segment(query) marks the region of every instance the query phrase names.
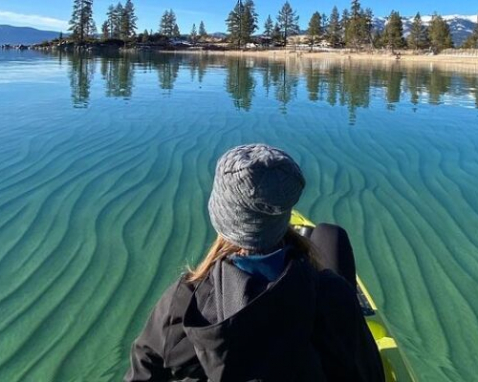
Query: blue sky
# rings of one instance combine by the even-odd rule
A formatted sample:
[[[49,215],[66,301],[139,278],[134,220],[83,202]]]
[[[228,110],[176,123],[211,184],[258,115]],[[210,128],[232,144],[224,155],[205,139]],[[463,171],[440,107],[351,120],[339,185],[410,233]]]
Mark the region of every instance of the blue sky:
[[[160,16],[165,10],[170,8],[174,10],[178,18],[178,23],[182,33],[189,33],[194,22],[197,26],[200,21],[204,21],[208,32],[226,31],[224,20],[235,4],[235,0],[230,1],[220,0],[215,1],[207,0],[202,1],[194,0],[133,0],[137,14],[139,31],[146,29],[158,30]],[[65,31],[71,14],[72,0],[0,0],[0,24],[6,24],[18,26],[31,26],[40,29]],[[404,0],[398,1],[376,0],[362,0],[362,6],[372,8],[376,16],[386,16],[393,10],[397,10],[403,15],[413,15],[418,11],[422,14],[431,14],[435,11],[442,15],[453,14],[459,14],[472,15],[478,13],[478,3],[474,0]],[[290,0],[291,5],[299,13],[301,27],[305,29],[312,13],[316,11],[329,14],[335,4],[340,11],[350,5],[350,0],[334,0],[330,1],[320,0]],[[261,28],[269,13],[274,19],[285,0],[255,0],[258,15]],[[95,19],[99,28],[105,18],[106,11],[109,5],[119,0],[94,0],[94,11]]]

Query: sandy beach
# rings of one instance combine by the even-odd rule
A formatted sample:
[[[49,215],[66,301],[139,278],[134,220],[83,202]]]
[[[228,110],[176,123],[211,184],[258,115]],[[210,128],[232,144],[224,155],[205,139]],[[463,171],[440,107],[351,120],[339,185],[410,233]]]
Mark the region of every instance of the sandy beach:
[[[182,51],[165,51],[164,53],[196,54],[235,57],[237,56],[279,60],[286,59],[310,59],[319,60],[364,61],[391,62],[429,64],[431,63],[446,66],[453,63],[453,69],[460,69],[461,66],[464,70],[478,70],[478,51],[469,52],[457,50],[452,53],[444,53],[436,55],[414,54],[411,52],[400,52],[399,56],[388,52],[364,53],[351,53],[347,51],[342,51],[332,52],[328,51],[318,52],[310,52],[303,50],[270,50],[266,51],[244,50],[210,51],[211,50],[186,50]]]

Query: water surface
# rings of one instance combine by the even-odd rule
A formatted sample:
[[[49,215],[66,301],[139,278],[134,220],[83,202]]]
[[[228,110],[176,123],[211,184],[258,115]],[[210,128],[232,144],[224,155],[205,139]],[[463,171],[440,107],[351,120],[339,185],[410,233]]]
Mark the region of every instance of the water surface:
[[[280,147],[291,153],[304,170],[308,184],[298,208],[313,220],[339,223],[349,231],[355,250],[359,273],[386,317],[421,381],[474,381],[478,346],[478,235],[478,73],[429,65],[381,64],[302,60],[272,61],[260,59],[189,55],[120,55],[104,57],[0,51],[0,318],[0,381],[119,381],[127,368],[130,344],[141,329],[154,303],[188,263],[196,263],[214,238],[205,209],[216,159],[228,148],[242,143],[263,142]]]

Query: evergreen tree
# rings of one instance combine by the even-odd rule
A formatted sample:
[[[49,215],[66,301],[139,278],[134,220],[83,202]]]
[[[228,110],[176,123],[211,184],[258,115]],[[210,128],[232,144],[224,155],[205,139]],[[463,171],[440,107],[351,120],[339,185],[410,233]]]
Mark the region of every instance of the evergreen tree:
[[[352,0],[351,3],[351,18],[359,18],[361,14],[361,5],[359,0]]]
[[[277,19],[282,35],[284,44],[286,47],[288,37],[294,35],[298,34],[300,30],[298,22],[299,22],[299,17],[290,5],[288,1],[286,1],[282,8],[279,12]]]
[[[227,28],[229,35],[230,40],[233,44],[237,44],[238,48],[240,49],[244,42],[243,37],[246,33],[242,31],[243,21],[244,6],[241,0],[239,0],[232,11],[230,12],[226,21]]]
[[[190,39],[191,43],[195,44],[197,42],[198,36],[196,25],[197,24],[193,24],[192,29],[190,35]]]
[[[149,34],[147,29],[145,29],[141,37],[141,41],[142,43],[146,43],[149,42],[150,35]]]
[[[308,38],[309,43],[312,47],[318,42],[321,35],[322,25],[321,20],[321,16],[319,12],[315,12],[310,19],[307,32]]]
[[[345,45],[346,39],[346,33],[348,26],[350,22],[350,14],[348,10],[349,9],[344,9],[342,13],[342,16],[340,21],[341,31],[341,35],[342,43],[344,43]]]
[[[110,31],[108,21],[105,21],[102,25],[102,29],[101,27],[102,32],[102,36],[103,40],[105,40],[109,39],[110,35]]]
[[[199,27],[199,35],[200,39],[206,39],[208,35],[206,30],[205,25],[203,21],[201,21]]]
[[[282,35],[280,25],[276,22],[274,25],[274,26],[271,38],[272,42],[275,43],[282,42]]]
[[[417,50],[426,48],[428,44],[428,40],[427,29],[423,24],[420,13],[417,13],[414,19],[410,29],[410,33],[407,39],[408,45],[411,49]]]
[[[385,45],[390,49],[394,50],[395,49],[399,49],[405,47],[406,44],[403,35],[403,27],[402,20],[399,13],[400,12],[392,11],[388,19],[384,32],[384,37],[383,35]]]
[[[372,34],[373,30],[373,16],[374,18],[373,12],[371,8],[366,8],[362,16],[362,25],[363,31],[364,41],[368,41],[373,47],[373,38]]]
[[[93,19],[93,0],[74,0],[73,6],[73,10],[70,22],[69,21],[70,27],[69,29],[72,33],[72,38],[77,41],[84,42],[86,38],[94,36],[96,32],[96,27],[95,23]]]
[[[108,18],[108,22],[110,29],[110,37],[116,39],[121,39],[121,30],[123,11],[123,7],[120,2],[115,6],[111,5],[108,9],[108,13],[107,14]]]
[[[173,37],[178,38],[180,37],[180,32],[178,24],[177,23],[174,25],[173,32]]]
[[[372,37],[372,43],[375,48],[384,48],[384,38],[383,33],[377,30],[378,31],[375,31]]]
[[[258,15],[255,9],[255,5],[253,0],[246,0],[244,7],[243,22],[243,28],[242,28],[245,32],[245,40],[250,41],[252,36],[258,28]]]
[[[429,33],[430,43],[432,48],[434,52],[438,52],[444,49],[451,48],[453,47],[453,43],[451,34],[449,26],[443,18],[435,13],[429,26]]]
[[[116,23],[116,10],[114,6],[112,5],[110,5],[107,12],[107,20],[109,31],[109,38],[113,38],[115,37],[114,34]]]
[[[326,14],[324,13],[322,13],[321,18],[321,34],[322,36],[326,36],[327,32],[328,24],[329,20]]]
[[[351,5],[351,14],[350,18],[346,24],[345,31],[345,41],[347,45],[356,49],[362,45],[368,39],[365,33],[366,27],[365,29],[366,20],[360,4],[359,0],[352,0]]]
[[[264,31],[263,35],[270,38],[272,36],[273,32],[274,26],[271,16],[269,15],[264,25]]]
[[[134,6],[131,0],[127,0],[124,7],[122,8],[120,16],[120,38],[126,41],[127,40],[135,36],[137,27],[136,24],[137,18],[135,12]]]
[[[478,47],[478,16],[477,18],[477,23],[474,28],[473,32],[467,39],[464,43],[462,47],[462,48],[469,49],[477,49]]]
[[[341,38],[341,27],[339,18],[339,14],[338,10],[336,6],[333,7],[329,20],[329,23],[327,27],[326,36],[327,34],[327,40],[331,46],[336,47],[340,44]]]
[[[253,0],[248,0],[244,3],[240,0],[239,0],[234,9],[230,12],[226,22],[231,42],[238,45],[239,48],[250,41],[253,34],[258,27],[257,20],[258,15],[255,11],[255,6]]]
[[[177,24],[176,20],[176,16],[173,10],[171,8],[169,11],[165,11],[161,19],[159,31],[159,33],[170,38],[174,36],[175,31],[175,27]]]

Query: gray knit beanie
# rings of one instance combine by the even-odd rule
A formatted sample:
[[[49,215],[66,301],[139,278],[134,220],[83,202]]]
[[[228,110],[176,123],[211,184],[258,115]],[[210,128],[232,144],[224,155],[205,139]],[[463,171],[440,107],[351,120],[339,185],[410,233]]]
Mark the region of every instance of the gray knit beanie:
[[[242,248],[259,252],[273,247],[282,239],[287,230],[292,208],[297,202],[305,185],[305,180],[299,167],[293,159],[283,151],[263,144],[250,144],[236,147],[225,153],[218,162],[216,169],[213,187],[208,206],[212,224],[216,231],[228,241]]]

